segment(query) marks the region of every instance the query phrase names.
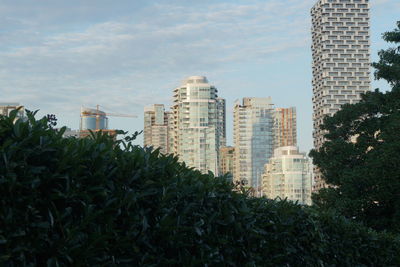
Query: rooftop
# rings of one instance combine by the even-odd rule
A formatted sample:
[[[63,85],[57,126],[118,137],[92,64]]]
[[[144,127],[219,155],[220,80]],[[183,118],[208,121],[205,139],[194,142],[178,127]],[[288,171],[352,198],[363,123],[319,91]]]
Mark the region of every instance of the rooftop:
[[[182,85],[191,84],[202,84],[200,83],[204,84],[204,83],[208,84],[208,81],[206,77],[204,76],[191,76],[189,77],[184,80],[183,79]]]

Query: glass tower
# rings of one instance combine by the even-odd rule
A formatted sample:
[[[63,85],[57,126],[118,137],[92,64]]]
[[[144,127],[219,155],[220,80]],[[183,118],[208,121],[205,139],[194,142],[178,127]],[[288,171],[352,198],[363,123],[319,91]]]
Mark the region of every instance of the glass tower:
[[[243,104],[237,101],[234,108],[234,136],[235,158],[235,162],[234,181],[238,181],[254,189],[258,196],[261,192],[261,180],[264,166],[272,155],[273,147],[273,115],[274,111],[272,101],[270,97],[266,98],[243,98]]]

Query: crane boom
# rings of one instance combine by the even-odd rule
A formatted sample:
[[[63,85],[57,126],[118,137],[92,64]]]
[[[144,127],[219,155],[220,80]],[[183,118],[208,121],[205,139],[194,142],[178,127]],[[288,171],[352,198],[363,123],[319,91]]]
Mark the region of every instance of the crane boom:
[[[99,121],[101,116],[107,116],[120,117],[124,117],[137,118],[137,115],[127,114],[114,113],[110,113],[104,112],[99,110],[99,105],[97,105],[95,110],[90,108],[84,109],[82,106],[81,115],[82,116],[96,116],[96,128],[98,131],[100,125]]]
[[[113,113],[99,112],[83,111],[82,114],[85,115],[96,115],[107,116],[122,117],[126,117],[137,118],[137,115],[123,114]]]

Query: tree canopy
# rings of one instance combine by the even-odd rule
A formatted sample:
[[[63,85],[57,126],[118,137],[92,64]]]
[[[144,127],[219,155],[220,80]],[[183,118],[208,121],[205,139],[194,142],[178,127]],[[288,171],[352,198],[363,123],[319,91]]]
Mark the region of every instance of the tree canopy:
[[[362,100],[356,104],[349,104],[342,106],[342,109],[330,117],[326,117],[321,128],[326,131],[325,137],[326,141],[319,150],[312,150],[310,154],[314,163],[321,170],[324,180],[331,186],[321,190],[313,196],[314,203],[322,209],[332,208],[349,218],[357,220],[375,229],[382,230],[400,231],[400,81],[400,22],[398,22],[397,27],[394,31],[383,33],[383,39],[397,46],[379,52],[380,59],[378,63],[371,64],[376,68],[375,75],[376,79],[384,79],[392,86],[392,90],[387,92],[381,92],[377,89],[362,96]]]
[[[28,113],[29,121],[15,120],[15,111],[9,118],[0,115],[0,266],[300,266],[366,266],[373,265],[400,266],[400,242],[391,234],[377,232],[330,212],[316,212],[309,208],[285,201],[276,201],[252,197],[233,190],[233,186],[223,177],[219,178],[188,168],[172,156],[161,155],[158,150],[145,149],[123,141],[115,141],[110,137],[99,134],[86,139],[62,138],[62,131],[53,130],[46,119],[37,121]]]
[[[387,42],[397,44],[397,47],[395,46],[391,48],[384,50],[379,51],[378,54],[380,58],[379,62],[371,64],[376,69],[375,74],[375,78],[379,80],[379,79],[383,79],[389,82],[393,87],[398,89],[398,86],[400,86],[400,20],[397,23],[397,28],[392,31],[383,34],[383,39]]]

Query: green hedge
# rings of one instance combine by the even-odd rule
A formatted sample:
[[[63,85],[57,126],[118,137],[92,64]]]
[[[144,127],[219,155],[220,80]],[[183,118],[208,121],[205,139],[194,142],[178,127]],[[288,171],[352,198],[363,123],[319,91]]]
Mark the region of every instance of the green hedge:
[[[128,265],[181,266],[394,266],[400,266],[400,244],[397,238],[388,234],[376,232],[330,213],[318,214],[312,210],[289,202],[254,198],[232,191],[233,187],[225,178],[215,178],[211,175],[204,175],[177,162],[177,158],[146,149],[99,135],[91,139],[62,138],[62,131],[51,130],[45,119],[37,121],[30,114],[27,123],[19,120],[14,124],[12,118],[0,117],[0,266],[36,265],[41,266],[83,265],[96,266]]]

